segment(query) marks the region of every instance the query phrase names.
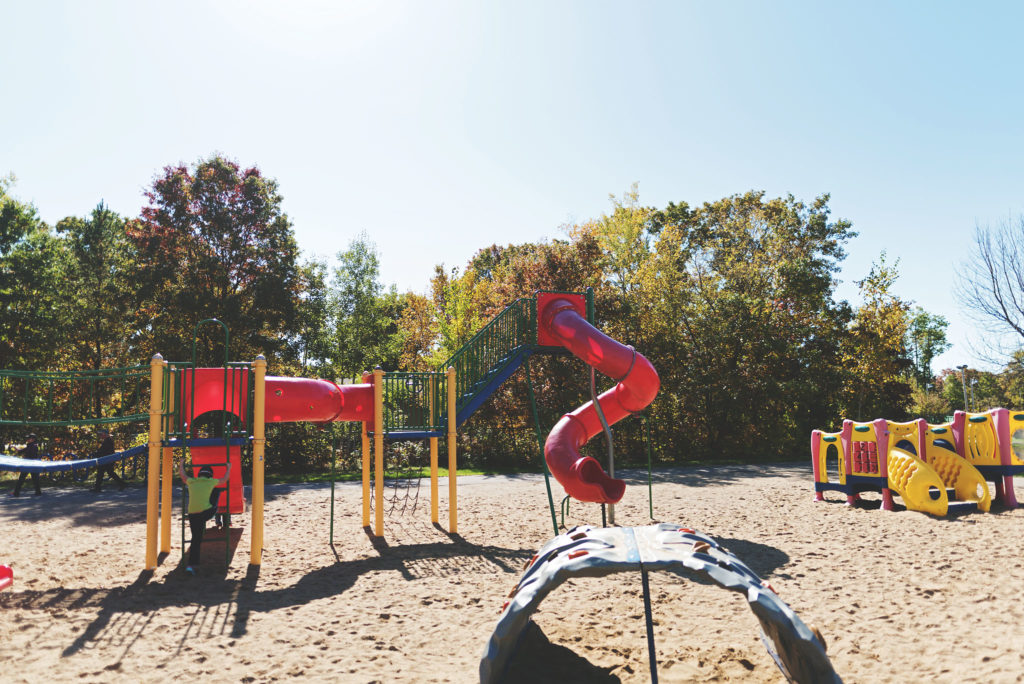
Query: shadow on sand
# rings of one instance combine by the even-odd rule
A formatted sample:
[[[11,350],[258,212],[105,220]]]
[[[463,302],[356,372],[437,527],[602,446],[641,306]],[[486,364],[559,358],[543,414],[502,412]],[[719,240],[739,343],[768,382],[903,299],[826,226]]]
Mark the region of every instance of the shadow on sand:
[[[523,631],[518,645],[505,667],[501,681],[510,684],[517,682],[530,682],[534,684],[578,683],[609,684],[621,682],[619,677],[610,673],[610,668],[602,668],[594,665],[570,649],[551,642],[536,623],[531,621]]]
[[[338,562],[309,572],[289,587],[258,590],[260,566],[249,565],[244,579],[230,579],[222,562],[223,538],[203,544],[203,563],[199,577],[188,576],[178,555],[164,555],[161,561],[177,562],[177,567],[160,582],[153,582],[153,571],[144,571],[126,587],[34,590],[7,592],[0,596],[0,610],[18,608],[58,615],[72,609],[97,608],[97,616],[63,652],[65,658],[101,642],[113,642],[123,647],[121,659],[144,634],[158,611],[167,607],[192,608],[190,619],[183,630],[176,652],[167,654],[171,658],[185,648],[188,639],[219,634],[236,638],[246,634],[248,621],[253,613],[269,612],[343,594],[364,574],[392,570],[409,580],[431,575],[455,575],[471,564],[487,567],[491,572],[517,573],[534,550],[472,545],[457,535],[448,535],[448,541],[404,546],[390,546],[383,540],[371,537],[377,556]],[[236,552],[241,529],[231,528],[232,555]]]

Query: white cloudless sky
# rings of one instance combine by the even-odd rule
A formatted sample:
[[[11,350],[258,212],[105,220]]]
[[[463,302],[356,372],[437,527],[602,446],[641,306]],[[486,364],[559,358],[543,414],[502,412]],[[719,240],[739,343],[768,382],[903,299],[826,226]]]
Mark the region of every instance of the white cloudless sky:
[[[1024,7],[1016,3],[886,2],[537,2],[385,2],[217,0],[168,3],[40,1],[0,5],[0,173],[16,174],[15,197],[32,202],[46,221],[86,214],[101,200],[124,216],[136,216],[145,203],[143,191],[163,167],[222,153],[277,180],[304,255],[330,259],[364,231],[380,250],[384,283],[424,293],[435,264],[461,267],[481,247],[562,237],[561,225],[597,217],[611,208],[608,197],[639,183],[641,204],[662,208],[670,201],[698,204],[753,189],[805,200],[829,192],[833,217],[851,220],[859,235],[849,243],[838,296],[857,302],[856,285],[884,249],[901,271],[896,294],[950,320],[951,350],[937,360],[935,370],[963,363],[986,366],[970,348],[983,340],[953,295],[954,276],[971,248],[975,225],[994,225],[1024,213],[1024,66],[1019,37]]]

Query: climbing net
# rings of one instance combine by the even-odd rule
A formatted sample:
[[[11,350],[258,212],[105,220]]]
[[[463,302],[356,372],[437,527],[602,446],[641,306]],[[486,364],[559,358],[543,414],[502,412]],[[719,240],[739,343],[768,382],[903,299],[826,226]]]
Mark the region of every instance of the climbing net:
[[[386,440],[384,458],[384,513],[389,516],[396,515],[402,516],[416,511],[420,501],[420,487],[423,477],[424,470],[429,468],[429,452],[425,445],[418,442]],[[374,475],[371,474],[371,491],[375,486]],[[374,500],[371,496],[370,501],[371,510],[374,510]]]

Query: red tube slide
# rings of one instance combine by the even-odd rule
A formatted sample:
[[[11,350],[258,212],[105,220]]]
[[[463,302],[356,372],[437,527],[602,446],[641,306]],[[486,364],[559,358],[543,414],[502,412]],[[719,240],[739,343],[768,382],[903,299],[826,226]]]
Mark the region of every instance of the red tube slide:
[[[540,331],[601,373],[617,380],[616,386],[597,397],[607,422],[610,426],[632,413],[641,411],[652,402],[660,386],[659,376],[651,364],[643,355],[603,334],[588,322],[571,299],[554,296],[537,301]],[[580,450],[589,439],[604,429],[592,401],[561,418],[551,431],[545,443],[545,459],[552,473],[568,494],[579,501],[613,504],[621,500],[625,490],[624,481],[609,477],[594,458],[580,455]]]
[[[303,378],[266,376],[266,422],[295,422],[299,421],[320,422],[343,421],[373,421],[373,387],[369,384],[338,385],[328,380]]]
[[[305,378],[266,376],[266,422],[297,422],[366,421],[373,423],[373,387],[369,384],[338,385],[328,380]],[[198,417],[209,411],[226,410],[238,416],[245,416],[248,399],[248,375],[232,369],[226,371],[222,368],[200,368],[182,375],[183,400],[182,415],[185,422],[192,423],[193,416]],[[194,383],[195,393],[191,392]]]

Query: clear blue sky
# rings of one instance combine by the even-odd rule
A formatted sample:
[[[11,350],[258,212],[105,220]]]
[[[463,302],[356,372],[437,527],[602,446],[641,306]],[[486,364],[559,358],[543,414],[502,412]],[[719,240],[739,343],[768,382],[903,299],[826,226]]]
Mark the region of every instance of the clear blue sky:
[[[300,2],[218,0],[209,2],[10,2],[0,8],[3,105],[0,109],[0,173],[16,173],[15,196],[34,203],[46,221],[88,213],[101,199],[122,215],[138,215],[144,189],[163,166],[222,153],[277,179],[304,253],[331,257],[364,230],[380,248],[383,281],[423,293],[435,263],[461,267],[483,245],[561,237],[560,225],[593,218],[610,209],[608,198],[639,182],[641,203],[662,208],[670,201],[700,203],[751,189],[808,200],[830,192],[834,216],[850,219],[860,235],[850,243],[839,296],[856,301],[855,280],[863,277],[883,249],[901,264],[897,294],[949,319],[952,348],[935,367],[980,362],[967,346],[973,327],[952,296],[953,277],[978,225],[995,224],[1024,212],[1024,75],[1019,36],[1024,6],[1016,3],[888,2]]]

